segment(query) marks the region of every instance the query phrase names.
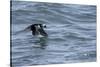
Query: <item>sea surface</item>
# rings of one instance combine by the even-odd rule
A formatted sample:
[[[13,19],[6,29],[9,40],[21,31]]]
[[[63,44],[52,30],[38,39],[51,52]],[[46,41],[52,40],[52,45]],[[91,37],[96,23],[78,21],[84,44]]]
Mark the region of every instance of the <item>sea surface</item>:
[[[87,62],[95,62],[96,60],[96,6],[94,5],[88,5],[72,4],[68,4],[50,3],[37,2],[27,1],[12,1],[11,12],[11,63],[12,67],[16,67],[38,65],[58,64],[60,64],[76,63]],[[48,37],[46,38],[38,38],[34,36],[33,36],[31,31],[26,31],[20,32],[30,25],[36,23],[46,24],[47,28],[45,28],[45,30],[48,34]]]

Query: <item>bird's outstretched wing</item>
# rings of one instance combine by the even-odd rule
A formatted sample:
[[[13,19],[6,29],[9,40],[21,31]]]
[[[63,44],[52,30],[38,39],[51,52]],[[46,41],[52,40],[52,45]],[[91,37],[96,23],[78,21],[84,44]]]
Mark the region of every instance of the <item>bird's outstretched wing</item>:
[[[31,26],[26,27],[25,29],[15,32],[14,36],[15,35],[23,33],[26,33],[30,31],[31,31]]]

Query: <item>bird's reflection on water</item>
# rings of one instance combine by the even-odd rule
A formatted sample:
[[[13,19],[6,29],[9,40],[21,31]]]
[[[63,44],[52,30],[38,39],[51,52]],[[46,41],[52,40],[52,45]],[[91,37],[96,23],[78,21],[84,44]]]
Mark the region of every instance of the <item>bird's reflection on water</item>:
[[[34,45],[38,46],[38,48],[45,49],[47,45],[48,38],[46,37],[41,37],[41,39],[40,37],[38,41],[37,39],[34,43]]]

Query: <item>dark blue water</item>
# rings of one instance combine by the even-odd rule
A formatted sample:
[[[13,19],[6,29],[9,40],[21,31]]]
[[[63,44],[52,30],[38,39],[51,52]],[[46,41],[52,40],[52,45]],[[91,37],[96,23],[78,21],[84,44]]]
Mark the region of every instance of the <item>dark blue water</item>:
[[[31,2],[14,1],[13,0],[11,9],[12,13],[12,30],[11,28],[12,34],[12,38],[11,42],[12,42],[11,46],[12,52],[12,66],[14,67],[27,66],[36,65],[53,64],[70,63],[74,63],[79,62],[77,63],[84,62],[92,62],[96,61],[96,6],[92,5],[85,5],[65,4],[49,3]],[[31,32],[28,32],[16,33],[24,29],[28,26],[35,23],[40,23],[48,25],[46,26],[48,27],[44,30],[49,34],[48,38],[37,38],[33,36],[32,36]]]

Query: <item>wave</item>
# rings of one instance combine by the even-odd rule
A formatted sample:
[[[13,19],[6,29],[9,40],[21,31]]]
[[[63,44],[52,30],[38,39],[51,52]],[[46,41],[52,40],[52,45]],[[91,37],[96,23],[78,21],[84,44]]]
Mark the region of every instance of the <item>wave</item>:
[[[96,6],[88,5],[84,5],[66,4],[48,3],[27,2],[19,1],[17,2],[15,0],[12,4],[12,11],[11,9],[12,15],[12,30],[11,28],[12,34],[11,32],[12,40],[11,38],[12,46],[12,52],[13,64],[14,66],[33,65],[42,64],[61,63],[77,62],[84,61],[95,61],[96,57],[96,17]],[[19,33],[23,30],[28,26],[35,23],[39,23],[46,24],[47,28],[44,30],[48,33],[48,37],[46,40],[42,40],[33,36],[31,32],[27,32]],[[53,58],[54,60],[54,61],[52,60]],[[88,53],[88,57],[87,55]]]

